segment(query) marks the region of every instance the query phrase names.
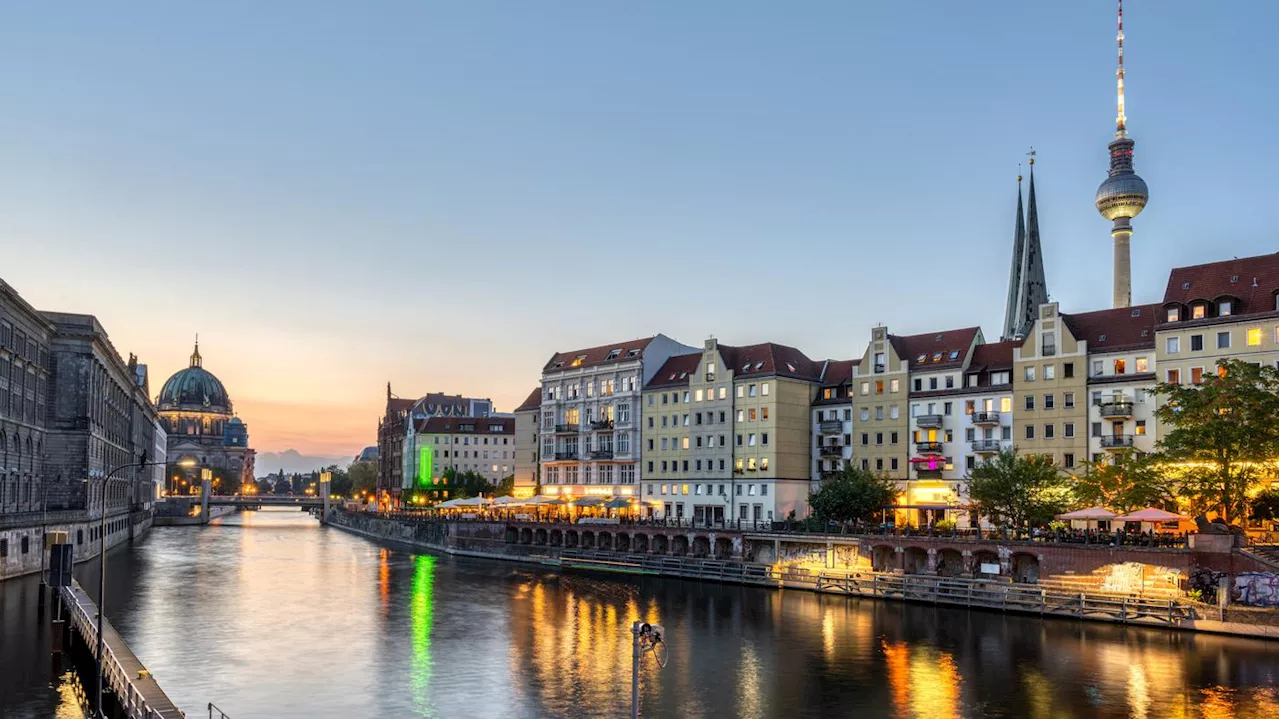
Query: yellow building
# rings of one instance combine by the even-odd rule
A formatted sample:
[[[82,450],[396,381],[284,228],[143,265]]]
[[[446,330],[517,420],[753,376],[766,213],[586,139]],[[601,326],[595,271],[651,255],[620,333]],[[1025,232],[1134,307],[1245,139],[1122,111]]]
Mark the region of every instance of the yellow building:
[[[908,396],[909,390],[907,358],[899,354],[885,326],[872,328],[872,337],[862,357],[853,369],[852,387],[853,423],[853,465],[905,482],[908,476],[909,440]]]
[[[534,389],[522,404],[514,410],[514,483],[513,496],[520,498],[527,498],[535,495],[539,477],[539,420],[542,392],[540,387]]]
[[[1070,471],[1087,459],[1087,400],[1086,367],[1089,348],[1084,337],[1076,335],[1068,316],[1061,314],[1057,302],[1040,305],[1037,318],[1021,345],[1014,347],[1013,396],[1014,418],[1013,443],[1020,454],[1046,455],[1062,468]]]

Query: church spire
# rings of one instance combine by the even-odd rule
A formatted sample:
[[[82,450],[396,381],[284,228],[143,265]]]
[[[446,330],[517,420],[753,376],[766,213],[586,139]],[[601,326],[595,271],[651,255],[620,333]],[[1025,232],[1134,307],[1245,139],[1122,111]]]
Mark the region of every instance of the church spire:
[[[1015,232],[1010,274],[1006,304],[1006,310],[1002,338],[1007,340],[1013,338],[1017,333],[1019,328],[1018,311],[1019,307],[1018,302],[1023,253],[1026,237],[1021,183],[1023,175],[1019,174],[1017,178],[1018,187],[1017,192],[1017,207],[1015,223]]]
[[[198,346],[198,333],[195,339],[195,343],[192,355],[190,357],[190,367],[194,368],[202,366],[202,360]]]

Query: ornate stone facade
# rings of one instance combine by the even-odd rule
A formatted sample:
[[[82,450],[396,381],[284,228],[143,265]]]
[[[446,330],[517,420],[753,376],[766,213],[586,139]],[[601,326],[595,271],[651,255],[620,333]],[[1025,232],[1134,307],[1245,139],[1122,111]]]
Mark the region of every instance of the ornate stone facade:
[[[250,448],[247,426],[234,413],[233,405],[221,381],[204,367],[197,340],[188,367],[172,375],[165,383],[157,399],[160,420],[168,434],[167,453],[169,463],[166,473],[167,491],[172,494],[188,494],[199,486],[202,470],[207,468],[213,471],[215,493],[234,494],[242,486],[253,482],[255,451]],[[193,467],[178,467],[183,460],[195,461]]]

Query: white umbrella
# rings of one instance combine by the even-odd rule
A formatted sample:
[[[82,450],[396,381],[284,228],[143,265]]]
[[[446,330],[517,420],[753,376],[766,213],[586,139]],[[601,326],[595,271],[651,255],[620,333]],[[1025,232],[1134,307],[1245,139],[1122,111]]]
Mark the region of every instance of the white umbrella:
[[[495,506],[521,506],[527,504],[528,501],[509,496],[504,496],[495,498],[492,503]]]
[[[491,501],[480,496],[472,498],[452,500],[457,503],[452,506],[459,507],[480,507],[487,506]]]
[[[1100,506],[1096,506],[1088,508],[1074,511],[1063,514],[1056,515],[1054,519],[1063,520],[1110,520],[1116,518],[1117,514]]]

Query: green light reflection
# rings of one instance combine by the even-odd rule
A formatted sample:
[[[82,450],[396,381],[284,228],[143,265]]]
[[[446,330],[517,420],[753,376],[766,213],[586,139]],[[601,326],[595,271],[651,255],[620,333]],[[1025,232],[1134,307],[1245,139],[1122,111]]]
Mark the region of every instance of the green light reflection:
[[[414,703],[422,716],[435,716],[428,691],[433,671],[431,652],[431,633],[433,617],[433,591],[435,556],[419,555],[414,558],[414,567],[410,605],[412,654],[411,669],[411,687]]]

